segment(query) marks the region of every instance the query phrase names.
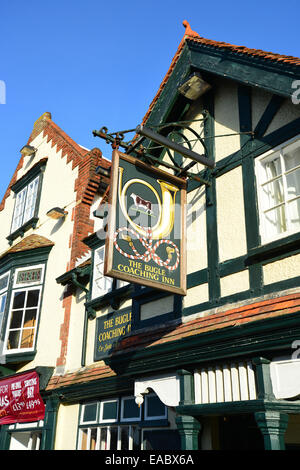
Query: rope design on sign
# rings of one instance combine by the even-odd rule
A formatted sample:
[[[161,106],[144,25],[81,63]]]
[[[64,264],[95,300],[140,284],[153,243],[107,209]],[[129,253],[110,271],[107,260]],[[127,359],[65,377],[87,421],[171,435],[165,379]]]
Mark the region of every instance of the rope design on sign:
[[[170,271],[175,271],[177,268],[179,263],[180,255],[179,251],[176,245],[172,241],[165,239],[158,240],[153,246],[152,231],[149,227],[147,230],[147,238],[140,237],[134,230],[126,227],[120,227],[115,233],[113,242],[116,249],[125,257],[134,260],[140,260],[148,263],[151,259],[158,265],[166,268]],[[128,242],[130,246],[134,253],[134,255],[126,253],[119,247],[118,242],[118,237],[121,232],[122,236],[122,239]],[[143,245],[146,250],[143,255],[139,253],[136,249],[132,240],[131,236],[126,234],[122,234],[123,232],[127,232],[133,235]],[[166,250],[168,255],[168,259],[164,262],[156,253],[156,251],[160,245],[167,244]],[[173,266],[169,266],[174,252],[176,252],[176,261]]]

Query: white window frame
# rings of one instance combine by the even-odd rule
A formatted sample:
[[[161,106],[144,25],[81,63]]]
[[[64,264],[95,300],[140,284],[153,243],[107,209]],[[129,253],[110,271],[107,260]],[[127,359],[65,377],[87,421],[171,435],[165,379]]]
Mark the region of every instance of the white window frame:
[[[30,287],[32,286],[39,285],[44,283],[44,277],[45,265],[43,264],[38,264],[40,265],[28,266],[24,266],[16,269],[14,273],[14,276],[13,289],[17,289]],[[42,269],[41,280],[36,281],[32,281],[16,284],[18,273],[24,271],[34,270],[37,269]]]
[[[0,276],[0,280],[8,275],[8,279],[6,287],[0,290],[0,307],[1,309],[2,300],[4,296],[6,296],[4,306],[3,311],[0,310],[0,332],[1,332],[3,320],[7,302],[8,293],[10,278],[10,271],[8,271],[6,272]]]
[[[106,400],[102,400],[100,403],[100,413],[99,422],[102,423],[116,423],[120,420],[118,420],[119,408],[119,400],[117,399],[110,399]],[[106,403],[117,403],[117,409],[116,418],[108,419],[103,419],[103,414],[104,404]]]
[[[279,156],[282,168],[282,178],[284,191],[284,200],[283,204],[286,211],[287,199],[286,174],[300,167],[300,165],[288,171],[283,171],[283,167],[282,164],[284,161],[283,153],[287,150],[287,147],[300,147],[300,135],[278,146],[256,158],[255,166],[255,170],[257,185],[257,194],[259,214],[259,223],[261,240],[262,244],[281,239],[292,234],[300,231],[297,229],[287,229],[286,231],[276,234],[272,234],[268,233],[267,225],[265,220],[263,204],[263,198],[264,196],[262,190],[263,183],[262,182],[262,174],[263,170],[262,167],[264,163],[271,161]],[[289,221],[287,216],[285,216],[287,225]],[[287,201],[291,202],[294,198],[292,198]]]
[[[9,311],[8,316],[4,340],[3,353],[8,355],[11,354],[21,353],[33,351],[35,347],[39,318],[41,309],[42,291],[44,279],[45,266],[41,263],[40,265],[26,266],[21,267],[16,269],[14,275],[14,284],[12,290],[11,290]],[[27,292],[31,290],[39,290],[39,297],[38,304],[35,308],[37,309],[37,313],[35,323],[34,331],[34,335],[32,347],[28,348],[21,348],[7,349],[7,343],[8,339],[11,329],[9,328],[12,315],[12,309],[14,298],[14,293],[26,291],[26,296],[28,295]],[[38,269],[40,268],[42,269],[41,280],[37,281],[19,284],[16,285],[17,273],[21,271],[34,269]],[[24,331],[23,325],[25,316],[23,311],[23,316],[22,321],[21,328],[16,328],[16,330]],[[19,340],[21,342],[21,334]]]
[[[102,296],[109,292],[111,292],[113,287],[113,279],[103,275],[104,269],[105,249],[105,245],[104,245],[96,249],[95,249],[93,257],[93,276],[92,295],[92,299],[94,299]],[[100,263],[95,262],[99,252],[103,252],[103,261]],[[100,282],[104,285],[99,286],[96,282]],[[102,265],[102,271],[97,267]],[[97,270],[100,274],[96,278]]]
[[[38,192],[40,180],[40,174],[32,180],[23,188],[15,194],[15,205],[12,219],[11,230],[11,234],[17,230],[34,217],[37,201]],[[23,197],[22,202],[18,203],[18,199],[23,193]],[[32,186],[33,190],[29,192]],[[19,218],[18,222],[15,221]],[[25,214],[29,213],[29,215]],[[29,199],[32,198],[32,200]]]
[[[96,401],[92,402],[86,403],[82,406],[80,420],[80,424],[84,425],[89,424],[96,424],[99,420],[98,421],[99,406],[99,402]],[[83,421],[84,411],[86,406],[90,406],[88,405],[96,405],[96,416],[95,420],[89,421]]]

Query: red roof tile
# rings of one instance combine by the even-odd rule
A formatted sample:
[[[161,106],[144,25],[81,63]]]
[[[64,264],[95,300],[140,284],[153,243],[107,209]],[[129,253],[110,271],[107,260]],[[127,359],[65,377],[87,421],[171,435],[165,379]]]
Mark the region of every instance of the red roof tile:
[[[246,56],[259,57],[273,62],[284,62],[294,66],[300,66],[300,58],[278,54],[257,49],[253,49],[242,46],[234,45],[224,42],[207,39],[202,37],[196,32],[192,30],[188,22],[186,20],[182,22],[186,30],[169,68],[154,98],[151,103],[147,112],[143,119],[142,123],[145,124],[154,106],[162,92],[162,91],[174,69],[176,64],[187,41],[193,42],[195,43],[220,49],[226,49]]]
[[[267,319],[288,315],[300,311],[300,293],[296,293],[285,296],[245,305],[237,308],[227,310],[225,305],[224,310],[210,315],[192,320],[173,327],[168,326],[154,331],[131,335],[121,341],[115,351],[122,353],[131,352],[189,338],[193,337],[194,339],[204,333],[213,332],[230,327],[240,327],[244,324]],[[55,376],[49,381],[48,389],[53,389],[71,385],[77,383],[81,383],[113,376],[117,374],[109,367],[101,362],[97,365],[94,364],[78,371],[61,376]]]
[[[53,242],[45,237],[35,234],[33,234],[28,236],[15,245],[11,248],[2,254],[0,257],[1,258],[8,254],[30,250],[38,248],[45,247],[53,246],[54,244]]]

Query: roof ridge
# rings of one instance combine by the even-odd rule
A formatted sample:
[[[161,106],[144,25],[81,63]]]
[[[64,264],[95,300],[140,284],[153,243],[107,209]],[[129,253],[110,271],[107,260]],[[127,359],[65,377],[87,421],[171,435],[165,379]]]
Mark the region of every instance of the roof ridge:
[[[176,52],[166,73],[158,89],[158,90],[150,104],[141,124],[145,124],[149,117],[158,99],[162,92],[164,87],[173,71],[186,42],[189,41],[217,48],[225,48],[230,49],[234,52],[254,57],[259,57],[271,62],[276,63],[285,62],[292,66],[300,66],[300,58],[292,56],[289,56],[271,52],[264,51],[260,49],[247,48],[247,46],[235,45],[225,42],[217,41],[202,37],[196,32],[192,30],[187,20],[183,20],[183,25],[185,28],[185,32],[180,42]]]

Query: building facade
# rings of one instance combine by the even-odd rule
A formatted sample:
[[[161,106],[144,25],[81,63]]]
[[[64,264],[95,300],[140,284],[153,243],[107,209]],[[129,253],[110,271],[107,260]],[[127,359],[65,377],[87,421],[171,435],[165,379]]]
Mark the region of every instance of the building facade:
[[[300,289],[300,244],[300,109],[295,98],[295,82],[300,78],[300,59],[203,39],[185,23],[186,31],[167,73],[146,114],[142,124],[214,163],[212,168],[188,159],[146,137],[136,137],[129,145],[104,132],[104,136],[118,151],[141,160],[150,167],[158,167],[187,180],[186,231],[186,296],[104,276],[107,221],[103,210],[110,191],[110,162],[99,149],[85,150],[58,129],[47,112],[36,122],[28,144],[36,150],[33,156],[23,156],[1,204],[1,256],[0,261],[2,365],[0,382],[30,370],[36,370],[40,381],[39,390],[45,406],[45,419],[33,422],[5,424],[1,426],[1,448],[31,448],[62,450],[153,450],[297,449],[300,445]],[[198,97],[190,95],[186,79],[200,76],[206,85]]]

